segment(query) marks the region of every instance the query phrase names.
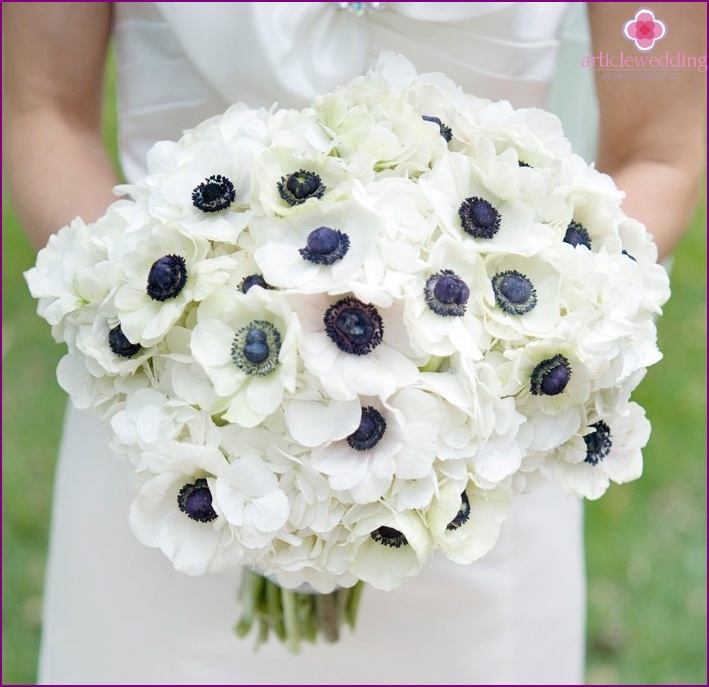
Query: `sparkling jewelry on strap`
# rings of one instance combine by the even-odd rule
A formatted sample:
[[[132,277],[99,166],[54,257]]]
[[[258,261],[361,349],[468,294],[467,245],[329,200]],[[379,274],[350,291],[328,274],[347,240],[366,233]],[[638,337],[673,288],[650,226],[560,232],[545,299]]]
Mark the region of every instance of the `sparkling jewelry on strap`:
[[[384,2],[338,2],[337,5],[339,10],[345,10],[359,17],[363,16],[370,12],[378,12],[384,10],[386,3]]]

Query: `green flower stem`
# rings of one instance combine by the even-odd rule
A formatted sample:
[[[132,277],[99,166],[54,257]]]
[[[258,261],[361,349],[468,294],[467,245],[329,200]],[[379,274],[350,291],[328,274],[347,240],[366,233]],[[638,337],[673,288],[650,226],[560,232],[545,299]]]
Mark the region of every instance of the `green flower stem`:
[[[285,643],[290,652],[296,654],[300,652],[300,637],[299,626],[296,607],[296,593],[290,590],[282,589],[282,599],[285,633]]]
[[[364,583],[359,582],[351,588],[336,590],[328,594],[311,594],[284,589],[258,573],[245,568],[242,579],[241,596],[243,607],[242,615],[234,630],[239,637],[244,637],[256,626],[256,648],[266,641],[272,632],[294,654],[298,654],[303,640],[314,644],[319,634],[328,643],[339,641],[341,627],[346,623],[350,628],[354,628]]]
[[[428,361],[425,365],[418,369],[422,372],[435,372],[439,371],[442,365],[446,358],[437,356],[431,356]]]
[[[351,589],[346,590],[348,593],[345,608],[345,619],[349,627],[354,630],[359,607],[365,584],[359,580]]]
[[[284,618],[281,589],[277,585],[271,584],[266,584],[266,598],[267,602],[269,623],[279,640],[286,641],[286,632],[284,622]]]
[[[339,624],[337,614],[337,591],[327,594],[318,595],[315,600],[316,610],[316,615],[319,629],[322,633],[326,642],[331,643],[338,641],[339,637]]]

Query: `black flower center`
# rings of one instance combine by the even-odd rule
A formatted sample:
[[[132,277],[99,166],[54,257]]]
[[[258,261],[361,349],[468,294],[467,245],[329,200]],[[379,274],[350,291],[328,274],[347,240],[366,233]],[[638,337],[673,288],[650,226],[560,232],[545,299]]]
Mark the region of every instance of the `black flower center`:
[[[226,209],[234,202],[236,195],[233,183],[227,178],[221,175],[212,175],[194,189],[192,193],[192,201],[194,206],[206,213],[217,212]]]
[[[497,233],[500,228],[501,217],[498,211],[487,200],[477,197],[471,197],[464,200],[459,209],[459,214],[464,231],[475,238],[491,239]]]
[[[427,306],[438,315],[447,316],[463,316],[470,293],[469,286],[451,270],[445,269],[429,277],[424,287],[424,296]]]
[[[299,250],[300,255],[306,260],[316,264],[326,265],[330,265],[343,258],[349,250],[350,242],[348,235],[338,230],[323,226],[310,232],[307,238],[306,246]]]
[[[533,395],[547,395],[551,396],[561,394],[566,387],[571,377],[571,370],[568,360],[562,354],[558,354],[553,357],[540,362],[534,369],[531,376],[531,390]]]
[[[274,325],[267,321],[255,320],[248,325],[238,330],[233,340],[231,350],[231,356],[233,363],[247,375],[266,376],[272,373],[278,365],[278,357],[281,345],[281,335]]]
[[[531,165],[521,160],[518,160],[518,167],[523,168],[531,168]]]
[[[536,291],[531,281],[524,275],[514,270],[510,270],[495,274],[492,279],[492,286],[496,302],[503,311],[512,315],[521,315],[533,310],[537,303]]]
[[[572,220],[567,227],[563,241],[575,247],[581,245],[591,250],[591,241],[589,233],[583,225],[573,220]]]
[[[453,531],[459,528],[469,520],[470,514],[470,503],[466,492],[464,490],[461,495],[461,506],[458,512],[454,518],[445,528],[449,531]]]
[[[185,484],[181,489],[177,497],[177,501],[179,510],[187,515],[190,519],[204,523],[212,521],[218,517],[212,506],[212,496],[205,478],[199,478],[193,483]]]
[[[282,177],[277,186],[280,197],[292,206],[298,205],[303,203],[310,198],[320,198],[324,195],[326,188],[322,183],[320,176],[312,172],[302,169],[287,176]]]
[[[447,141],[445,142],[450,142],[452,138],[452,131],[450,127],[442,123],[439,117],[431,116],[427,116],[423,115],[423,120],[434,123],[438,125],[441,136]]]
[[[370,533],[371,538],[375,541],[383,545],[395,548],[399,548],[402,546],[408,545],[408,541],[403,533],[393,528],[386,526],[382,526]]]
[[[386,422],[384,418],[378,410],[371,406],[362,407],[361,421],[358,429],[353,433],[347,437],[347,442],[350,447],[358,451],[366,451],[374,447],[383,438],[386,428]]]
[[[583,437],[587,448],[587,452],[584,461],[594,466],[601,461],[609,454],[612,447],[612,442],[610,428],[603,420],[591,425],[595,430]]]
[[[264,289],[269,289],[270,287],[267,283],[264,278],[261,274],[253,274],[245,277],[242,281],[240,285],[240,289],[245,295],[252,287],[258,286]]]
[[[344,352],[356,355],[364,355],[369,353],[383,341],[383,320],[374,306],[364,303],[353,297],[347,297],[330,306],[324,316],[325,331],[331,340]]]
[[[109,347],[113,353],[121,357],[130,358],[137,354],[142,348],[140,344],[134,344],[129,341],[123,332],[120,324],[110,330],[108,338]]]
[[[147,293],[151,299],[158,301],[164,301],[177,296],[185,286],[187,279],[186,263],[183,257],[176,255],[166,255],[153,263],[148,276]]]

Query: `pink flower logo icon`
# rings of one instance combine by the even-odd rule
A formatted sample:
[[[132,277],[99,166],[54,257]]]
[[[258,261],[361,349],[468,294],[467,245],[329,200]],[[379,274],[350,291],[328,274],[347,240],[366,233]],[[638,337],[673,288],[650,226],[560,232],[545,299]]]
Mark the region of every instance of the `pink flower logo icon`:
[[[623,31],[623,35],[630,40],[633,40],[638,50],[645,51],[649,51],[653,49],[656,41],[664,37],[667,31],[665,23],[656,19],[652,10],[645,8],[641,8],[636,13],[634,18],[624,24]]]

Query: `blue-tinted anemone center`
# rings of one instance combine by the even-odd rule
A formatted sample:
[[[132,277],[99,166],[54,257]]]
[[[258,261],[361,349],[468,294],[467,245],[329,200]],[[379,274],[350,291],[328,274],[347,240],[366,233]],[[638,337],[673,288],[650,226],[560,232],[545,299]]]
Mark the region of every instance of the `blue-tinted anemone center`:
[[[453,531],[459,528],[469,520],[470,514],[470,503],[466,492],[464,490],[461,495],[461,505],[458,512],[454,518],[445,528],[449,531]]]
[[[592,465],[596,465],[601,461],[609,454],[612,447],[612,440],[610,428],[603,420],[591,425],[595,430],[588,434],[584,435],[584,440],[587,448],[587,452],[584,461]]]
[[[424,287],[424,296],[427,306],[438,315],[447,316],[463,316],[470,293],[469,288],[465,282],[451,270],[445,269],[428,278]]]
[[[451,128],[442,122],[440,118],[433,116],[427,116],[425,115],[421,117],[424,120],[436,124],[439,128],[440,135],[443,137],[446,142],[450,142],[452,138],[452,132]]]
[[[347,297],[330,306],[323,317],[326,332],[329,338],[344,352],[356,355],[364,355],[369,353],[383,341],[383,320],[374,306],[364,303],[353,297]]]
[[[120,324],[110,330],[108,338],[109,347],[113,353],[121,357],[130,358],[137,354],[142,348],[140,344],[134,344],[129,341],[123,332]]]
[[[531,311],[537,304],[536,291],[531,281],[524,275],[514,270],[496,273],[492,279],[492,286],[496,302],[503,311],[512,315],[521,315]]]
[[[568,361],[565,356],[558,354],[553,357],[540,362],[534,369],[531,376],[531,392],[535,395],[547,395],[551,396],[561,394],[566,387],[571,377],[571,369]]]
[[[349,250],[350,242],[349,237],[344,233],[338,230],[323,226],[310,232],[307,238],[306,246],[298,251],[305,260],[316,264],[330,265],[343,258]]]
[[[371,538],[382,545],[394,548],[398,548],[409,544],[404,534],[398,530],[387,526],[382,526],[370,533]]]
[[[471,197],[464,200],[459,209],[459,215],[463,230],[474,238],[490,239],[500,230],[501,217],[499,212],[492,205],[489,201],[479,197]]]
[[[187,279],[186,261],[183,257],[176,255],[167,255],[153,262],[148,275],[147,286],[147,294],[151,299],[162,302],[177,296],[185,286]]]
[[[287,176],[282,177],[277,184],[280,197],[292,206],[298,205],[303,203],[310,198],[320,198],[324,195],[326,188],[323,184],[320,176],[313,172],[302,169]]]
[[[212,506],[212,497],[206,478],[199,478],[193,483],[185,484],[181,489],[177,497],[177,501],[179,510],[187,515],[190,519],[204,523],[212,521],[218,517]]]
[[[245,277],[242,281],[240,285],[240,289],[244,294],[248,292],[252,287],[258,286],[264,289],[270,288],[264,278],[262,274],[253,274]]]
[[[386,422],[384,418],[378,410],[371,406],[362,407],[360,424],[357,430],[347,437],[347,442],[350,447],[358,451],[366,451],[374,447],[383,438],[386,428]]]
[[[237,331],[232,342],[231,355],[232,362],[247,375],[260,376],[266,376],[272,373],[277,367],[279,363],[278,358],[281,346],[281,335],[277,328],[268,321],[256,320]]]
[[[236,195],[235,189],[233,183],[226,177],[222,175],[212,175],[194,189],[192,193],[192,201],[194,206],[206,213],[217,212],[226,209],[234,202]]]
[[[584,246],[590,250],[591,248],[591,239],[589,233],[583,225],[573,220],[572,220],[567,227],[563,241],[575,247],[580,246]]]

